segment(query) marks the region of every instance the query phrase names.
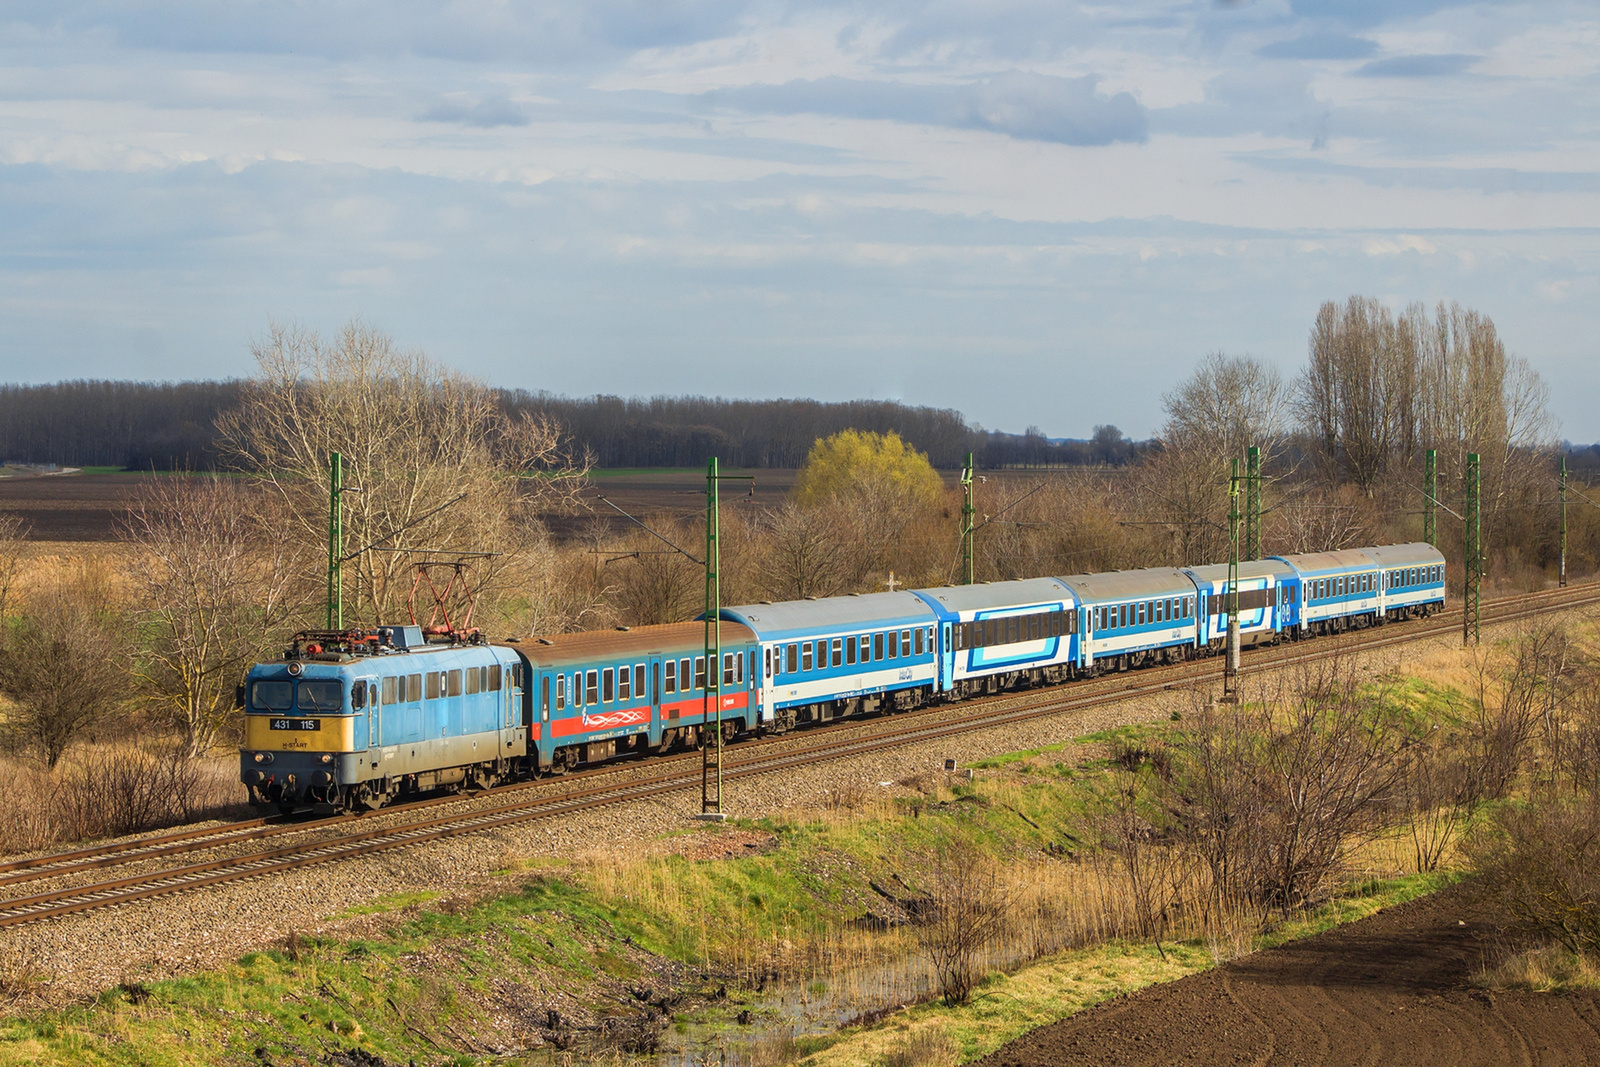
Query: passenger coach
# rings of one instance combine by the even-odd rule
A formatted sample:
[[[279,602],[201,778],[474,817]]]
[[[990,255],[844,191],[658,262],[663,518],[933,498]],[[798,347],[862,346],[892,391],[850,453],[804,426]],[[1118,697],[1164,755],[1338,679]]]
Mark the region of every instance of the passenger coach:
[[[1081,614],[1080,670],[1093,673],[1108,667],[1124,670],[1159,662],[1174,662],[1191,654],[1197,646],[1196,586],[1184,572],[1171,568],[1152,568],[1059,578],[1077,597]]]
[[[961,697],[1013,687],[1024,681],[1033,684],[1063,682],[1076,671],[1078,633],[1076,603],[1071,591],[1057,578],[1041,578],[919,590],[915,594],[931,607],[939,619],[938,690]]]
[[[936,687],[938,666],[935,650],[937,615],[920,597],[908,591],[722,608],[721,617],[749,628],[759,643],[763,683],[758,721],[778,732],[806,722],[822,722],[857,712],[918,706]]]

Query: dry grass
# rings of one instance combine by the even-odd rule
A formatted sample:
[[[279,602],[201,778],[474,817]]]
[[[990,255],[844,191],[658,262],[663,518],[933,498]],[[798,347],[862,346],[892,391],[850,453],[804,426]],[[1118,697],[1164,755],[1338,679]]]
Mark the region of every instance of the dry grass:
[[[1479,971],[1473,983],[1483,988],[1547,992],[1571,989],[1600,989],[1600,962],[1587,955],[1579,954],[1559,944],[1547,944],[1512,954]]]
[[[234,761],[223,757],[194,761],[185,760],[170,751],[129,744],[99,744],[73,749],[51,775],[34,761],[0,757],[0,854],[38,851],[77,841],[140,832],[237,813],[245,799]]]

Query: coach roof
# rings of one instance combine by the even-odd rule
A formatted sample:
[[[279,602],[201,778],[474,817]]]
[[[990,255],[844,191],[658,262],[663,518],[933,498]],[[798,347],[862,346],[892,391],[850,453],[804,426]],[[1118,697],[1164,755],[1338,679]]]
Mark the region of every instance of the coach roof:
[[[1283,578],[1293,577],[1296,573],[1291,566],[1279,559],[1270,558],[1265,560],[1242,561],[1238,564],[1237,575],[1241,580],[1272,576]],[[1225,563],[1183,568],[1198,581],[1207,582],[1226,582],[1228,578],[1229,565]]]
[[[582,660],[621,658],[665,652],[681,655],[704,648],[705,626],[701,621],[631,627],[625,630],[617,629],[541,636],[534,640],[523,640],[516,646],[534,665],[553,665]],[[720,625],[720,641],[724,648],[754,640],[754,635],[746,627],[735,622],[723,621]]]
[[[1058,579],[1049,577],[995,582],[976,585],[923,589],[915,591],[922,598],[950,612],[978,611],[990,609],[1018,608],[1043,602],[1066,600],[1069,604],[1075,599],[1070,589]]]
[[[837,631],[936,621],[933,610],[910,590],[820,599],[723,607],[721,617],[743,623],[765,638],[792,632]]]
[[[1375,566],[1372,558],[1366,552],[1356,549],[1342,550],[1281,556],[1273,558],[1281,559],[1302,573],[1317,574],[1327,572],[1371,569]]]
[[[1136,570],[1108,572],[1077,576],[1065,576],[1058,579],[1086,601],[1121,601],[1145,598],[1154,598],[1195,592],[1194,584],[1182,571],[1172,568],[1148,568]]]
[[[1364,552],[1384,568],[1437,565],[1446,561],[1438,549],[1426,542],[1415,542],[1404,544],[1379,546],[1365,549]]]

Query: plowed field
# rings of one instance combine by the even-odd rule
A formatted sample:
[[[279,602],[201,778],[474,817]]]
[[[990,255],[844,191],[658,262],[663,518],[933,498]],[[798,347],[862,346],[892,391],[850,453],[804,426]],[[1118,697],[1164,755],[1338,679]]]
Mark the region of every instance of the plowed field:
[[[1260,952],[1210,972],[1113,1000],[1018,1039],[980,1062],[987,1067],[1038,1067],[1062,1065],[1270,1064],[1321,1065],[1537,1065],[1600,1064],[1600,993],[1562,994],[1492,991],[1473,988],[1469,979],[1505,940],[1495,915],[1468,884],[1385,911],[1365,920],[1282,948]]]

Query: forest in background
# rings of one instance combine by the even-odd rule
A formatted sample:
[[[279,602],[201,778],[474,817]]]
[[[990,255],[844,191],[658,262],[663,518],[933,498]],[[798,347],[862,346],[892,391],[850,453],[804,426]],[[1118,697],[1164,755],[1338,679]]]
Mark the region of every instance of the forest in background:
[[[1051,441],[1035,426],[1018,435],[971,426],[960,412],[879,400],[825,402],[808,399],[749,400],[691,396],[630,398],[603,395],[575,398],[522,390],[495,389],[492,393],[507,414],[544,416],[562,424],[570,441],[603,468],[695,467],[716,455],[726,467],[795,469],[802,464],[813,441],[848,428],[897,435],[927,455],[937,469],[959,469],[970,450],[979,467],[1118,466],[1132,461],[1153,446],[1128,440],[1115,426],[1097,426],[1088,440]],[[163,383],[83,380],[34,385],[0,384],[0,462],[165,471],[213,471],[221,466],[216,420],[240,405],[248,380]]]

